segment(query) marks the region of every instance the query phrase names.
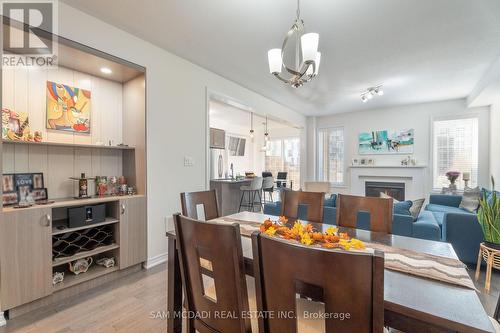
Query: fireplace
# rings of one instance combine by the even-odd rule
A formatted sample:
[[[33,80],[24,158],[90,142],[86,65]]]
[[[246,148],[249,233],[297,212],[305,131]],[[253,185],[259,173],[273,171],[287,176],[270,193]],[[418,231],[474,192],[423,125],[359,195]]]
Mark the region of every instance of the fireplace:
[[[365,182],[365,196],[370,197],[380,197],[380,193],[384,193],[389,196],[399,201],[405,201],[405,183],[391,182],[375,182]]]

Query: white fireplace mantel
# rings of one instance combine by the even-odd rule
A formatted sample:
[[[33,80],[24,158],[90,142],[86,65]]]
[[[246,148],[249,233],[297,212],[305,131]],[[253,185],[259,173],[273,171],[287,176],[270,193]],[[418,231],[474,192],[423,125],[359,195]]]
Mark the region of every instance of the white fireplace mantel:
[[[417,169],[426,168],[428,167],[424,165],[408,166],[388,165],[385,166],[381,165],[357,165],[355,166],[350,166],[350,168],[389,168],[394,169],[392,168],[405,169]]]
[[[426,197],[425,188],[425,184],[427,184],[427,173],[428,167],[424,165],[410,166],[404,166],[390,165],[386,166],[378,165],[372,165],[368,166],[350,166],[350,194],[364,196],[365,194],[365,182],[372,182],[376,181],[385,182],[400,182],[405,184],[405,199],[412,200]]]

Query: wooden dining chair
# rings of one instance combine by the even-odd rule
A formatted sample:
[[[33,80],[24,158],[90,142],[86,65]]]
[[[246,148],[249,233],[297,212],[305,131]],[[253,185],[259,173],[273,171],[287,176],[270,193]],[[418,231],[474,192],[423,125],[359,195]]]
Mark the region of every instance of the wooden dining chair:
[[[208,190],[210,191],[188,192],[184,192],[180,194],[181,199],[182,213],[185,216],[195,219],[208,221],[219,217],[218,205],[217,198],[215,190]],[[198,216],[199,208],[203,208],[204,216]]]
[[[356,228],[357,226],[358,212],[362,211],[370,213],[370,231],[388,233],[392,233],[393,205],[393,198],[387,198],[365,197],[339,194],[337,200],[337,208],[336,217],[337,225],[345,227]]]
[[[249,310],[248,296],[239,224],[223,224],[199,221],[176,214],[174,218],[176,235],[178,242],[179,260],[186,301],[187,308],[191,313],[206,314],[206,315],[187,319],[187,332],[191,333],[197,331],[202,333],[207,332],[251,332],[251,326],[249,316],[245,316]],[[230,318],[220,315],[229,313],[237,314]]]
[[[265,313],[281,313],[287,316],[259,318],[259,332],[292,332],[305,331],[313,333],[318,332],[350,332],[363,333],[372,332],[380,333],[384,331],[384,258],[382,252],[368,253],[359,253],[328,250],[321,248],[306,246],[281,239],[273,238],[255,231],[252,238],[257,304],[257,311],[270,311]],[[320,299],[321,303],[308,301],[298,295],[300,291],[298,286],[307,285]],[[350,318],[342,320],[338,318],[312,320],[303,318],[306,313],[314,316],[323,313],[329,316],[349,314]],[[324,303],[324,313],[322,308]]]
[[[322,223],[323,221],[323,212],[324,198],[325,194],[320,192],[291,191],[282,191],[281,195],[282,199],[281,215],[294,219],[298,219],[298,209],[300,204],[307,205],[307,220],[311,222]]]

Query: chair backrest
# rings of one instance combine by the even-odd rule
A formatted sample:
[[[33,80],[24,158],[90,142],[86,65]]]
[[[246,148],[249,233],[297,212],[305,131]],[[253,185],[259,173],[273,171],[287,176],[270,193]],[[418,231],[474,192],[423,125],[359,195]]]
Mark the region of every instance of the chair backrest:
[[[264,178],[268,177],[272,177],[272,175],[273,177],[272,172],[265,171],[263,172],[262,173],[262,177]]]
[[[323,212],[324,198],[325,194],[320,192],[289,191],[282,191],[281,195],[282,203],[281,211],[281,215],[294,219],[298,218],[298,210],[299,204],[308,205],[307,210],[307,220],[311,222],[322,223],[323,219]]]
[[[287,172],[278,172],[277,176],[277,180],[286,180],[287,178]]]
[[[244,263],[239,226],[235,224],[223,224],[197,221],[177,214],[173,216],[178,244],[181,272],[188,309],[191,313],[209,314],[198,318],[189,319],[189,326],[201,332],[251,332],[250,319],[239,314],[248,312],[249,310]],[[235,318],[219,317],[221,313],[233,312],[239,315]]]
[[[262,188],[265,189],[272,189],[274,186],[274,178],[271,176],[267,176],[269,177],[264,177],[263,180]]]
[[[258,190],[262,189],[263,185],[263,178],[261,177],[254,177],[249,185],[250,189],[253,190]]]
[[[370,213],[370,230],[376,232],[392,233],[393,205],[393,198],[387,198],[365,197],[339,194],[337,198],[337,212],[336,221],[337,225],[346,227],[355,228],[357,227],[357,217],[359,211],[364,211]]]
[[[384,258],[382,253],[377,251],[373,254],[337,251],[305,246],[280,239],[274,238],[255,232],[252,236],[253,257],[257,302],[257,310],[272,313],[286,313],[288,319],[259,316],[259,332],[297,332],[297,321],[292,314],[299,318],[304,314],[297,311],[297,294],[308,296],[314,294],[314,300],[324,302],[324,314],[350,314],[348,321],[335,318],[325,320],[325,332],[354,332],[361,333],[370,332],[379,333],[383,331],[384,319],[383,301],[384,279]]]
[[[330,186],[330,182],[305,182],[304,185],[304,190],[310,192],[318,192],[329,193],[331,190]]]
[[[209,220],[214,219],[219,217],[217,198],[215,190],[208,190],[210,191],[190,192],[184,192],[180,194],[181,198],[182,213],[183,215],[194,219],[203,220]],[[198,216],[199,206],[201,205],[205,216]]]

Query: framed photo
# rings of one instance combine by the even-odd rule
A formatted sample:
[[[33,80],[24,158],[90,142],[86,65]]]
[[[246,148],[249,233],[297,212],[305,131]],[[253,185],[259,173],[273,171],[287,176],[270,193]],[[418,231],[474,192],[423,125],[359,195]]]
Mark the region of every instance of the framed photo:
[[[3,192],[6,193],[11,192],[15,192],[16,190],[14,179],[14,174],[5,174],[2,176],[3,182],[2,181],[3,188]]]
[[[29,186],[30,188],[30,190],[33,186],[33,175],[28,173],[26,174],[15,174],[14,179],[15,177],[15,185],[17,189],[20,189],[22,187]]]
[[[23,185],[18,187],[18,198],[20,202],[27,200],[27,198],[32,191],[32,187],[29,185]]]
[[[47,200],[48,198],[47,188],[42,188],[40,189],[34,189],[32,192],[33,199],[36,201]]]
[[[352,165],[355,166],[359,165],[359,160],[357,158],[353,158],[352,161]]]
[[[375,165],[374,164],[374,159],[371,159],[371,158],[367,160],[367,164],[371,166]]]
[[[44,182],[43,173],[34,173],[32,174],[33,182],[33,189],[44,189]]]
[[[360,165],[367,165],[367,159],[363,158],[361,159],[360,160]]]
[[[11,192],[9,193],[4,193],[2,194],[2,198],[3,206],[12,205],[17,204],[19,200],[17,192]]]

